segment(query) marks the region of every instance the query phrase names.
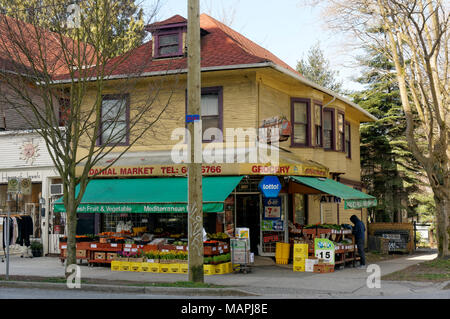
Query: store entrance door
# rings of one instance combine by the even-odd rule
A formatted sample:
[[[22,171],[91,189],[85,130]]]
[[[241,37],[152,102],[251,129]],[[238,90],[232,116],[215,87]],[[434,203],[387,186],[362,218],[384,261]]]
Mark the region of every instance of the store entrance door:
[[[259,192],[254,194],[236,194],[236,228],[243,227],[249,228],[250,232],[250,250],[257,255],[258,253],[258,245],[260,242],[260,196]]]

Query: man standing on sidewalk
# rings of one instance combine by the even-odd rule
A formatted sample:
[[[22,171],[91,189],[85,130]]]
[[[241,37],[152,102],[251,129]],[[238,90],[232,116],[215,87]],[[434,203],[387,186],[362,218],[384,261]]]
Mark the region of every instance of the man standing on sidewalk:
[[[353,231],[353,235],[355,236],[356,246],[357,244],[358,253],[360,257],[360,267],[358,267],[364,269],[366,268],[365,261],[365,254],[364,250],[365,244],[365,227],[362,221],[358,219],[359,218],[355,215],[351,215],[350,221],[354,224]]]

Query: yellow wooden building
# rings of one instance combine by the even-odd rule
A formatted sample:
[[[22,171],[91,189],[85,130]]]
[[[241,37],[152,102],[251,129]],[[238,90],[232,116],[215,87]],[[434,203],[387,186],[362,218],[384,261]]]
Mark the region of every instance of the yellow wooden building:
[[[274,256],[275,239],[286,242],[295,238],[295,230],[302,225],[321,223],[348,224],[350,216],[355,214],[366,224],[366,208],[375,204],[377,200],[358,191],[364,190],[360,178],[360,164],[359,129],[360,123],[377,120],[372,115],[347,99],[308,80],[271,53],[208,15],[201,14],[202,115],[203,133],[209,128],[217,128],[223,136],[203,134],[204,155],[214,151],[216,161],[209,163],[203,160],[204,175],[208,178],[238,177],[228,187],[221,206],[205,213],[205,228],[208,233],[225,232],[233,235],[236,228],[245,227],[250,229],[251,250],[256,254]],[[137,116],[148,101],[152,99],[152,106],[146,121],[159,120],[111,167],[100,174],[88,185],[87,194],[80,211],[81,218],[92,219],[100,231],[115,231],[119,225],[130,223],[135,227],[146,226],[149,232],[158,227],[181,233],[186,225],[186,214],[161,211],[158,215],[135,207],[126,210],[127,199],[111,199],[111,205],[120,202],[115,214],[100,214],[109,205],[105,199],[95,201],[95,194],[89,193],[97,181],[109,181],[108,191],[113,195],[121,191],[114,186],[117,179],[133,181],[143,179],[156,183],[163,179],[186,177],[186,166],[182,163],[174,161],[173,150],[185,147],[184,139],[175,133],[186,128],[186,80],[187,76],[186,39],[187,20],[180,16],[175,16],[164,21],[146,26],[153,39],[129,53],[126,62],[111,73],[103,98],[106,109],[114,101],[124,113],[116,118],[120,123],[118,139],[122,145],[105,157],[91,173],[96,174],[141,133],[140,126],[134,126],[131,119]],[[275,124],[281,137],[269,147],[277,156],[276,161],[271,155],[254,157],[262,140],[250,144],[252,133]],[[272,206],[262,193],[259,184],[265,176],[276,176],[282,186],[277,203]],[[105,128],[97,143],[104,143],[111,131]],[[85,97],[86,105],[96,96],[93,88]],[[91,211],[99,214],[88,214],[87,205],[105,205]],[[156,194],[148,193],[148,203],[163,202],[152,198]],[[233,139],[226,135],[228,129],[236,129]],[[276,207],[274,215],[269,216],[268,206]],[[106,115],[103,120],[104,127],[112,121]],[[211,191],[204,182],[204,193]],[[232,149],[235,155],[225,156]]]

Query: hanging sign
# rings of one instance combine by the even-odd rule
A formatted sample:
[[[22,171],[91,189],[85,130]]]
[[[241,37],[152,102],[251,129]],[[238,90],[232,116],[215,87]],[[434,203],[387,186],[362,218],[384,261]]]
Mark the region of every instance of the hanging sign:
[[[19,193],[19,191],[20,183],[19,178],[11,177],[8,178],[8,183],[7,192],[10,193]]]
[[[263,194],[265,198],[273,198],[278,197],[278,195],[281,190],[282,186],[277,176],[265,176],[262,180],[259,185],[259,187]]]
[[[335,262],[335,247],[333,242],[327,239],[323,238],[315,238],[314,241],[314,247],[315,257],[322,259],[327,263],[334,264]]]

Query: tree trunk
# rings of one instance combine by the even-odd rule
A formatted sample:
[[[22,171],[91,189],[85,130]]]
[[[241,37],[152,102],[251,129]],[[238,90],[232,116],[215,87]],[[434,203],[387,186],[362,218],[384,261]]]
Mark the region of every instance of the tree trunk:
[[[77,220],[75,202],[75,186],[71,184],[69,187],[67,195],[68,199],[66,208],[67,232],[67,256],[65,268],[65,277],[67,278],[71,273],[66,272],[69,265],[76,264],[76,232]]]
[[[438,247],[438,258],[450,258],[449,249],[450,226],[449,217],[449,201],[445,194],[445,190],[442,189],[434,191],[434,198],[436,206],[436,232]],[[444,196],[440,197],[441,193]]]

